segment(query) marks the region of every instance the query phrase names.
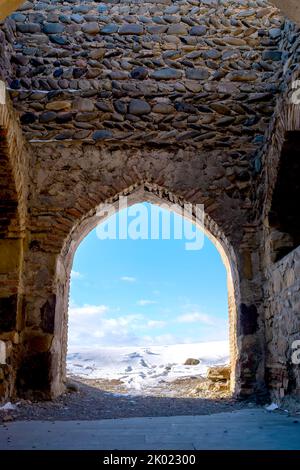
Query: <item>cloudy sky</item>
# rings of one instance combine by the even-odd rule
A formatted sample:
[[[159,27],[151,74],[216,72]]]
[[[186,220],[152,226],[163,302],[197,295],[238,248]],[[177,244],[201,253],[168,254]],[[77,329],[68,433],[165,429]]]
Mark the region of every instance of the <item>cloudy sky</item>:
[[[175,224],[182,224],[182,217],[173,214],[171,221],[171,239],[165,240],[166,234],[160,231],[158,239],[118,239],[118,229],[122,216],[126,212],[128,226],[134,223],[136,228],[138,211],[134,212],[134,207],[130,213],[124,211],[112,217],[106,225],[92,231],[83,241],[76,252],[72,270],[69,315],[69,349],[74,350],[86,347],[92,348],[102,346],[123,346],[186,343],[202,341],[221,340],[228,338],[228,326],[226,273],[219,254],[213,244],[205,237],[202,249],[187,250],[187,239],[174,239],[173,231]],[[189,237],[189,241],[203,239],[203,235],[190,222],[184,221],[184,232]],[[105,239],[104,232],[111,235],[116,227],[117,239]],[[144,203],[149,215],[151,206]],[[149,218],[149,232],[151,234],[151,222]],[[134,230],[132,226],[130,234],[134,236]]]

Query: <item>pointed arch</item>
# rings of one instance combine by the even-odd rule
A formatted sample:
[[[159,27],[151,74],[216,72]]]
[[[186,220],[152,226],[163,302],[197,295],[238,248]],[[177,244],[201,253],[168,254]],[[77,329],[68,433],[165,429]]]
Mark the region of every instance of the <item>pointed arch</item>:
[[[60,355],[60,359],[56,360],[56,367],[53,371],[53,388],[59,391],[65,379],[67,344],[68,305],[70,276],[74,255],[81,241],[98,225],[118,210],[118,201],[122,196],[127,198],[127,207],[138,203],[147,202],[161,206],[178,213],[182,214],[184,206],[190,203],[164,188],[158,185],[144,181],[131,186],[122,192],[104,201],[105,206],[110,206],[112,211],[103,213],[101,205],[95,207],[82,219],[74,226],[65,242],[60,255],[57,260],[56,277],[56,288],[57,296],[56,300],[55,329],[57,339],[53,343],[52,351],[55,356]],[[208,215],[204,214],[203,224],[195,219],[196,209],[196,204],[191,204],[191,214],[186,217],[202,230],[214,244],[220,255],[227,271],[227,279],[229,314],[229,326],[231,365],[231,391],[237,395],[241,386],[237,377],[238,350],[237,323],[237,307],[240,298],[239,287],[239,275],[234,251],[229,242],[218,226]]]

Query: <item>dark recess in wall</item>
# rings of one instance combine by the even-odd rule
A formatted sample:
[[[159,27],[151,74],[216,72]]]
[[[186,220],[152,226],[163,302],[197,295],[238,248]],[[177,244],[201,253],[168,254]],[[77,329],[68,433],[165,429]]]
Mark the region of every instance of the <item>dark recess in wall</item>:
[[[283,234],[282,241],[276,245],[276,249],[274,249],[273,258],[275,262],[281,259],[300,245],[300,131],[291,131],[286,133],[286,138],[283,146],[278,173],[277,183],[274,190],[271,210],[269,214],[269,223],[271,228],[275,229]]]

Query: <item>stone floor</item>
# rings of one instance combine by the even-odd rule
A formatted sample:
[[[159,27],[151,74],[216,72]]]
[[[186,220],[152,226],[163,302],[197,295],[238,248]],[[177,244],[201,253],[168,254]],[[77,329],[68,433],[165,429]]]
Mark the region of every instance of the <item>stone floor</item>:
[[[288,416],[279,412],[268,412],[260,408],[255,409],[213,414],[214,415],[138,418],[91,421],[19,421],[0,425],[0,450],[8,449],[15,450],[35,449],[52,450],[56,449],[81,450],[182,450],[206,449],[208,450],[229,449],[291,450],[300,450],[300,419]]]

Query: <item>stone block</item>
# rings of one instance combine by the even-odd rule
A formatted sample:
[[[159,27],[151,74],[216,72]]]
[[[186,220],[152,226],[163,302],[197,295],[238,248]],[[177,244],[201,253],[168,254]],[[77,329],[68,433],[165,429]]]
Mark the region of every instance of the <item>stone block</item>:
[[[19,266],[20,259],[20,255],[21,241],[13,239],[2,239],[0,242],[0,274],[4,274],[12,272],[18,270]]]
[[[207,374],[207,378],[213,382],[225,382],[230,380],[231,370],[230,366],[222,365],[224,366],[220,366],[210,367],[208,370]]]
[[[50,352],[44,352],[27,356],[23,360],[20,368],[17,375],[17,383],[18,391],[20,395],[24,395],[34,393],[34,391],[38,391],[42,397],[43,393],[47,394],[50,389],[50,385],[51,379],[50,380],[51,368],[51,356]]]
[[[28,350],[32,353],[43,353],[49,351],[52,343],[53,337],[53,335],[48,334],[43,335],[43,336],[39,335],[35,336],[31,336],[26,339],[26,346]]]

